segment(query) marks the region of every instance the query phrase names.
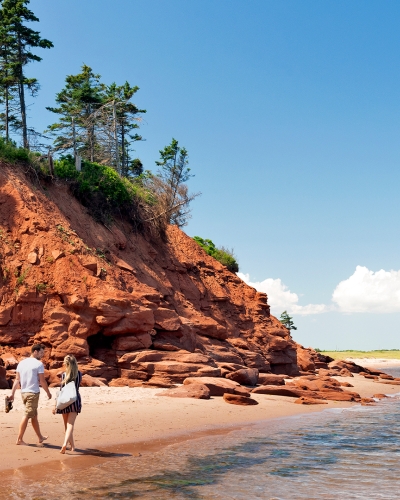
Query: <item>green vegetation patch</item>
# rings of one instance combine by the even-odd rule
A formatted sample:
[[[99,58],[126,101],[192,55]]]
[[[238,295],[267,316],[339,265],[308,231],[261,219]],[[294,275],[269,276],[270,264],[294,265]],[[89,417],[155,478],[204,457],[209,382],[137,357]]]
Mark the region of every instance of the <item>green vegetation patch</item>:
[[[217,260],[225,266],[232,272],[239,272],[239,266],[233,254],[233,250],[229,250],[223,247],[218,248],[211,240],[196,236],[192,239],[197,242],[206,253],[211,256]]]
[[[400,359],[400,349],[393,349],[391,350],[383,350],[361,351],[352,350],[336,351],[324,351],[318,350],[321,354],[332,357],[333,359],[356,358],[371,358],[394,359]]]
[[[132,200],[135,195],[137,190],[133,184],[127,179],[122,177],[111,167],[83,160],[81,172],[76,170],[74,160],[72,156],[68,155],[54,162],[54,172],[57,177],[63,179],[76,181],[79,195],[83,197],[89,196],[97,193],[101,193],[107,201],[116,204],[123,204]]]
[[[117,209],[121,212],[129,213],[137,202],[148,205],[155,204],[155,198],[151,191],[145,187],[146,177],[150,174],[146,173],[134,178],[128,178],[120,176],[116,170],[109,166],[82,160],[81,167],[81,172],[76,170],[74,158],[70,155],[62,157],[54,162],[54,172],[56,177],[70,182],[73,194],[85,205],[89,207],[92,214],[96,219],[104,222],[110,219],[112,210]]]
[[[7,140],[1,137],[0,138],[0,158],[4,160],[8,161],[12,163],[30,163],[34,154],[23,148],[17,146],[13,141]]]

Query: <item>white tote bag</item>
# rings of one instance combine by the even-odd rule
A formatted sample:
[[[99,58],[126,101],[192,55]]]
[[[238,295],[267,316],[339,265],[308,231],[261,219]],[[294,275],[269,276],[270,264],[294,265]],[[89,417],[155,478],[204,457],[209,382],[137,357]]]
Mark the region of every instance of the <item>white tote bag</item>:
[[[77,393],[74,380],[72,381],[62,387],[57,397],[56,410],[62,410],[73,403],[77,400]]]

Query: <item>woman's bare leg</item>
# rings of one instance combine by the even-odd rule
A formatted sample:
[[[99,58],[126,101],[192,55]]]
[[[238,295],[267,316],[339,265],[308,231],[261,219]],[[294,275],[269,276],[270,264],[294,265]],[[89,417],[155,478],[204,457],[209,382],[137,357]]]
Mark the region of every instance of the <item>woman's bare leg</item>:
[[[67,428],[68,417],[68,414],[66,413],[67,414],[62,414],[64,424],[65,432]]]
[[[65,415],[67,415],[67,420],[65,436],[64,442],[62,447],[60,453],[64,454],[65,453],[68,442],[71,444],[71,450],[74,451],[75,447],[74,443],[73,434],[74,426],[77,415],[77,413],[75,412],[71,412]]]
[[[67,429],[68,417],[69,414],[67,412],[66,414],[62,414],[64,426],[65,431],[65,433]]]

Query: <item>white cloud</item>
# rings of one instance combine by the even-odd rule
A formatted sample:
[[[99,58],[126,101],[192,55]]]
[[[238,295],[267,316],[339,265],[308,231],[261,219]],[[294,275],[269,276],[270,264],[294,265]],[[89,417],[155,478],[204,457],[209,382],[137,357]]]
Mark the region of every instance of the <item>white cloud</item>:
[[[374,272],[363,266],[357,266],[354,274],[347,279],[339,283],[333,293],[332,300],[337,306],[339,311],[349,313],[365,312],[384,313],[400,312],[400,271],[388,271],[382,270]]]
[[[331,305],[317,304],[299,305],[299,296],[293,292],[279,279],[268,278],[260,282],[251,282],[249,274],[237,273],[242,280],[259,291],[267,293],[270,306],[273,314],[279,316],[282,311],[286,310],[290,313],[300,315],[313,315],[333,311],[345,313],[378,313],[382,314],[400,312],[400,271],[388,271],[382,270],[375,272],[363,266],[357,266],[355,272],[347,279],[340,282],[336,287],[332,295],[332,301]]]
[[[305,315],[318,314],[329,311],[331,308],[323,304],[311,304],[304,306],[298,305],[299,298],[297,294],[290,291],[286,285],[282,283],[281,279],[276,279],[268,278],[260,282],[250,282],[250,274],[244,274],[240,272],[236,274],[246,283],[261,292],[267,293],[268,297],[268,302],[271,307],[272,314],[279,316],[285,309],[290,313],[294,313],[300,315]]]

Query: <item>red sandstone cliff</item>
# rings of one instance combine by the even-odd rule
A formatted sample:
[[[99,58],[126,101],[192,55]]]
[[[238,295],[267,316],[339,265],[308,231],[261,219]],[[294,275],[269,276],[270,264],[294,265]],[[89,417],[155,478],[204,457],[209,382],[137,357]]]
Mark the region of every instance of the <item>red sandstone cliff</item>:
[[[111,385],[140,383],[163,385],[176,381],[181,382],[188,376],[224,376],[245,367],[257,368],[259,372],[294,375],[323,365],[314,351],[304,349],[293,341],[287,329],[270,313],[266,295],[250,287],[202,250],[191,238],[174,226],[168,227],[167,242],[151,241],[140,234],[134,234],[128,223],[120,221],[108,228],[95,222],[84,207],[73,198],[64,184],[53,184],[42,189],[30,183],[18,168],[2,165],[0,171],[0,353],[10,369],[20,356],[28,352],[27,347],[38,341],[48,346],[46,362],[50,382],[57,382],[56,374],[66,353],[75,354],[83,372],[111,381]]]

